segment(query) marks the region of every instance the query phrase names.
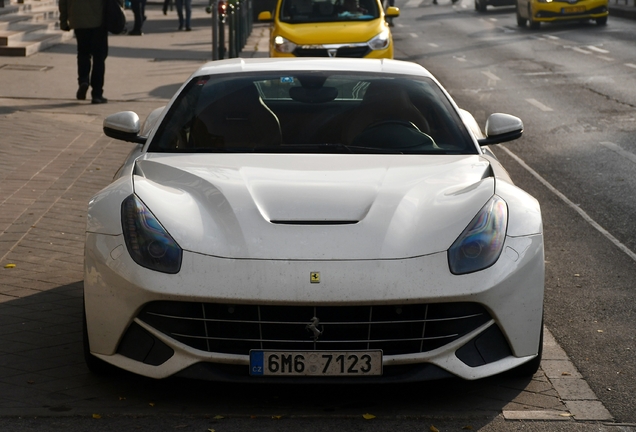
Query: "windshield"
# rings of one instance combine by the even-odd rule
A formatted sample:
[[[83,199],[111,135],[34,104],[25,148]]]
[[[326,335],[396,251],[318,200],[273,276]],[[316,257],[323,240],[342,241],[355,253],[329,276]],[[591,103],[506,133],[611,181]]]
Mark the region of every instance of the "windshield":
[[[303,72],[279,72],[263,74],[220,75],[197,77],[189,82],[174,103],[149,145],[149,152],[310,153],[413,154],[477,154],[477,149],[451,103],[435,82],[427,78],[355,73]]]
[[[303,23],[345,21],[358,20],[371,20],[379,17],[379,10],[377,0],[283,0],[280,10],[280,21],[290,23]]]

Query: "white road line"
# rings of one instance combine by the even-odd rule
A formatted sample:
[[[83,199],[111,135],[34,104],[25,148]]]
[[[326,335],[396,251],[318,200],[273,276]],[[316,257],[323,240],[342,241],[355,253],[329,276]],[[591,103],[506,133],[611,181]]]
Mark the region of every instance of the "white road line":
[[[593,51],[604,54],[608,54],[610,51],[600,48],[599,48],[595,46],[588,46],[585,48],[587,48]]]
[[[500,78],[492,73],[488,71],[481,71],[482,75],[483,74],[491,80],[498,81],[500,80]]]
[[[628,63],[626,63],[625,66],[627,66],[631,68],[635,68],[636,70],[636,64]]]
[[[553,109],[543,104],[535,99],[526,99],[527,102],[545,112],[553,111]]]
[[[588,51],[578,47],[572,47],[572,51],[573,50],[580,53],[585,54],[592,54],[592,52],[590,51]]]
[[[545,35],[545,37],[553,40],[559,40],[560,38],[556,36],[550,35]]]
[[[636,164],[636,155],[630,152],[626,151],[616,144],[611,142],[600,142],[600,144],[609,149],[613,151],[622,157],[623,157],[630,160],[631,161]]]
[[[596,56],[599,58],[603,60],[611,62],[615,60],[615,59],[610,57],[604,56],[598,55],[600,56]]]
[[[428,43],[428,45],[435,48],[439,47],[439,45],[434,43]]]
[[[571,208],[577,212],[586,222],[596,229],[616,246],[625,253],[636,262],[636,254],[628,248],[595,221],[583,210],[550,184],[550,183],[530,167],[520,158],[509,150],[501,145],[497,145],[497,147],[503,150],[547,188]]]
[[[499,20],[495,18],[489,18],[489,21],[496,22]]]
[[[522,75],[527,76],[539,76],[552,75],[555,73],[550,71],[551,72],[531,72],[525,73]]]
[[[419,36],[418,34],[414,33],[409,33],[409,35],[413,38],[418,38]]]

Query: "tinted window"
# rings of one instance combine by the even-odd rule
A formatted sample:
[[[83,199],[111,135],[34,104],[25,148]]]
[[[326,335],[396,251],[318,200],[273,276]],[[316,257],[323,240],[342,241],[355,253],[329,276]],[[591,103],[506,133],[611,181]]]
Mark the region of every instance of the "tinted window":
[[[379,17],[379,10],[377,0],[283,0],[280,11],[280,20],[284,22],[293,23],[320,22],[362,20],[371,20]]]
[[[351,73],[285,73],[230,76],[209,76],[196,78],[189,83],[173,105],[150,145],[149,151],[176,152],[230,152],[341,153],[391,153],[420,154],[477,153],[477,149],[449,101],[436,84],[427,78]]]

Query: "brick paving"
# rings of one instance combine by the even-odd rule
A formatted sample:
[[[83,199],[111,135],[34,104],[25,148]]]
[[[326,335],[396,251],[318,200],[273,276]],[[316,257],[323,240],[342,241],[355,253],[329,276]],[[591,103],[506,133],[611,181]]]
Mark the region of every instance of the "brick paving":
[[[194,32],[174,32],[176,16],[162,16],[159,5],[148,7],[147,34],[139,38],[111,37],[111,56],[107,61],[106,95],[111,102],[95,106],[75,100],[74,40],[29,58],[0,59],[0,63],[48,66],[30,71],[3,71],[0,95],[0,299],[0,416],[89,416],[93,414],[149,415],[154,413],[231,415],[346,416],[366,411],[389,416],[435,416],[496,418],[507,412],[508,418],[563,420],[573,422],[564,395],[559,393],[543,370],[531,380],[513,380],[502,376],[476,382],[425,383],[406,390],[387,387],[372,392],[362,389],[312,389],[314,405],[305,403],[306,389],[284,387],[268,388],[266,396],[247,387],[169,379],[159,382],[123,373],[106,378],[91,375],[83,363],[81,340],[83,242],[87,201],[107,184],[133,145],[105,138],[100,127],[105,114],[131,109],[144,118],[151,110],[163,104],[198,65],[209,59],[209,30],[195,27],[210,18],[199,9],[193,14]],[[561,386],[574,388],[574,402],[599,403],[555,342],[546,347],[546,370],[557,374],[562,370],[577,381],[560,381]],[[267,27],[257,25],[242,56],[265,56]],[[120,72],[126,66],[126,81]]]

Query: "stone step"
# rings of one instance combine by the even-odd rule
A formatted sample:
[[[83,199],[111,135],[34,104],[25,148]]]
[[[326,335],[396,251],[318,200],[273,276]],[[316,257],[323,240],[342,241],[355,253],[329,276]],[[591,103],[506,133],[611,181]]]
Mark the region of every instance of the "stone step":
[[[59,17],[58,0],[11,0],[10,4],[5,0],[5,7],[0,9],[0,56],[28,56],[74,37],[72,32],[64,32],[59,29]]]
[[[60,33],[55,34],[33,35],[30,39],[17,42],[15,42],[7,46],[0,46],[0,56],[26,57],[68,40],[73,35],[70,33],[58,32]]]

